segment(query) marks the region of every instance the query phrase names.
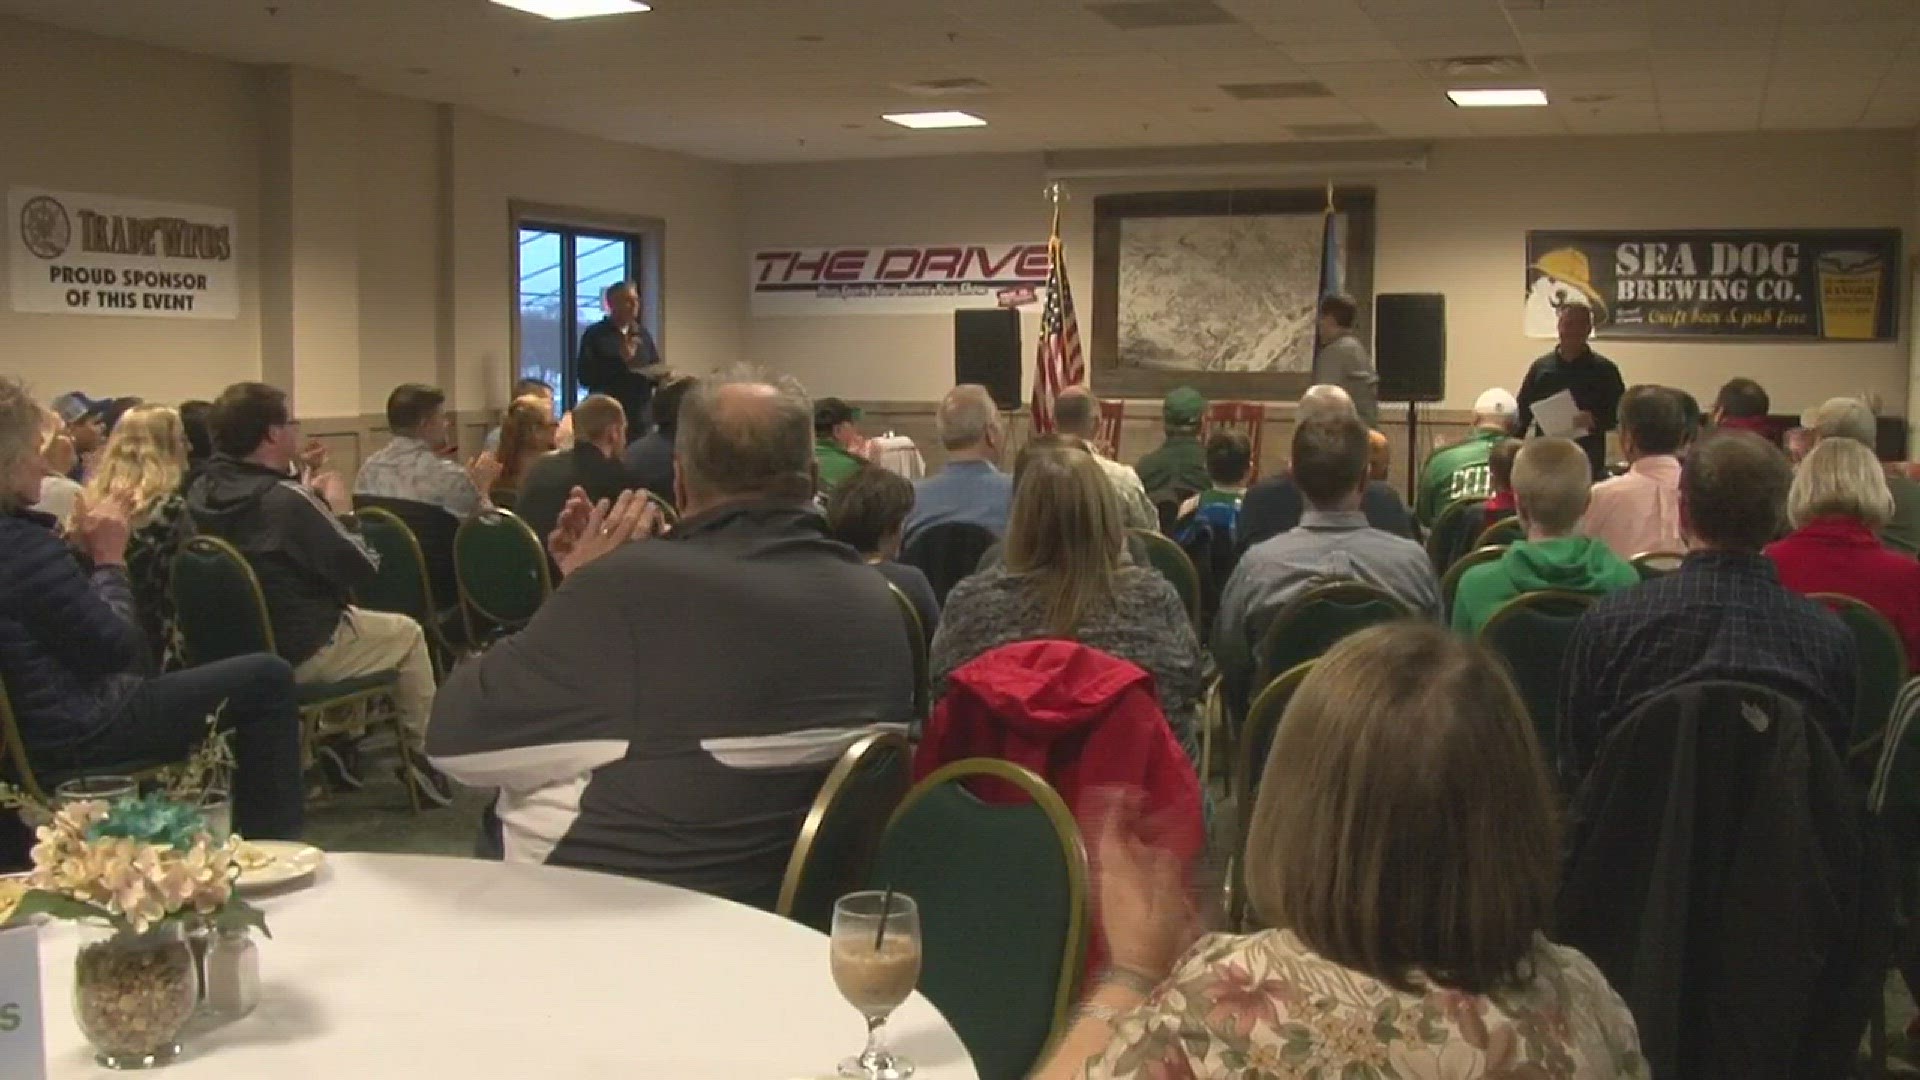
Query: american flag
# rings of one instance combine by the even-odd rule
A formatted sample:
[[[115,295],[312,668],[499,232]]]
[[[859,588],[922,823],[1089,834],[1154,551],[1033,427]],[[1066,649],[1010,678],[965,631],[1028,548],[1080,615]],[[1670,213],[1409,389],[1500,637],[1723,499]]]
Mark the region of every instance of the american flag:
[[[1035,375],[1030,411],[1035,434],[1045,434],[1054,431],[1054,403],[1060,391],[1085,382],[1086,370],[1070,289],[1067,278],[1059,224],[1059,208],[1055,206],[1049,243],[1050,265],[1040,338],[1036,354]]]

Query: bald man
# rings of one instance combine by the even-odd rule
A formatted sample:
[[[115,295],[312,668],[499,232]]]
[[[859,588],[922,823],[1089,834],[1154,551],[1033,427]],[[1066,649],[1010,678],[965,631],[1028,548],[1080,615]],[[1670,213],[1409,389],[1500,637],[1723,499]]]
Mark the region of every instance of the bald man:
[[[1250,546],[1296,527],[1306,509],[1305,500],[1290,475],[1282,474],[1261,480],[1248,490],[1240,511],[1235,544],[1243,554]],[[1416,534],[1412,514],[1395,489],[1378,479],[1371,481],[1362,496],[1361,508],[1371,527],[1410,539]],[[1302,397],[1295,412],[1296,424],[1338,416],[1359,416],[1351,396],[1345,389],[1327,383],[1310,387]]]
[[[1139,474],[1133,469],[1107,457],[1096,447],[1100,402],[1085,387],[1072,387],[1061,392],[1054,405],[1056,427],[1061,433],[1078,436],[1087,443],[1120,502],[1127,527],[1156,532],[1160,526],[1159,515],[1147,494]]]

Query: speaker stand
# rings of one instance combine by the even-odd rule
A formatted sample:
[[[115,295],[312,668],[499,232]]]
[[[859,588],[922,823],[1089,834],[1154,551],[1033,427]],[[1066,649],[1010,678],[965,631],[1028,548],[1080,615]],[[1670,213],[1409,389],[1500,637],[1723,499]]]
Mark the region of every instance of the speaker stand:
[[[1410,400],[1407,404],[1408,448],[1408,476],[1409,482],[1407,493],[1410,505],[1417,502],[1420,478],[1417,472],[1418,466],[1418,403]]]

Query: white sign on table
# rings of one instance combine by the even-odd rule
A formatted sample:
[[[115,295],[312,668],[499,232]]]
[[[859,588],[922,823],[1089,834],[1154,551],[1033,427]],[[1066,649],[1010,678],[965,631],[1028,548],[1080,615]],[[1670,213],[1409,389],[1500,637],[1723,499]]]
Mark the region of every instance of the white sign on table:
[[[47,1080],[43,1031],[44,1027],[39,969],[39,943],[37,927],[26,926],[0,932],[0,1076],[12,1080]]]
[[[235,319],[239,313],[239,272],[236,256],[236,213],[230,208],[152,202],[15,185],[8,192],[9,275],[13,311],[25,313],[154,317],[181,319]]]

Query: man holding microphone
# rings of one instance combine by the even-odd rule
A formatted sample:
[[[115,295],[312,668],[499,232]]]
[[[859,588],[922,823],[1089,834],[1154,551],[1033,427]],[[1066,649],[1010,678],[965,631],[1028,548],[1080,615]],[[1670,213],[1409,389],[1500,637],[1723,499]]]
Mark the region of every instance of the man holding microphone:
[[[607,394],[620,402],[628,419],[628,442],[639,439],[648,430],[648,407],[656,381],[665,371],[656,344],[640,320],[641,302],[636,284],[626,280],[606,288],[602,298],[608,315],[582,333],[576,367],[579,382],[588,392]]]

